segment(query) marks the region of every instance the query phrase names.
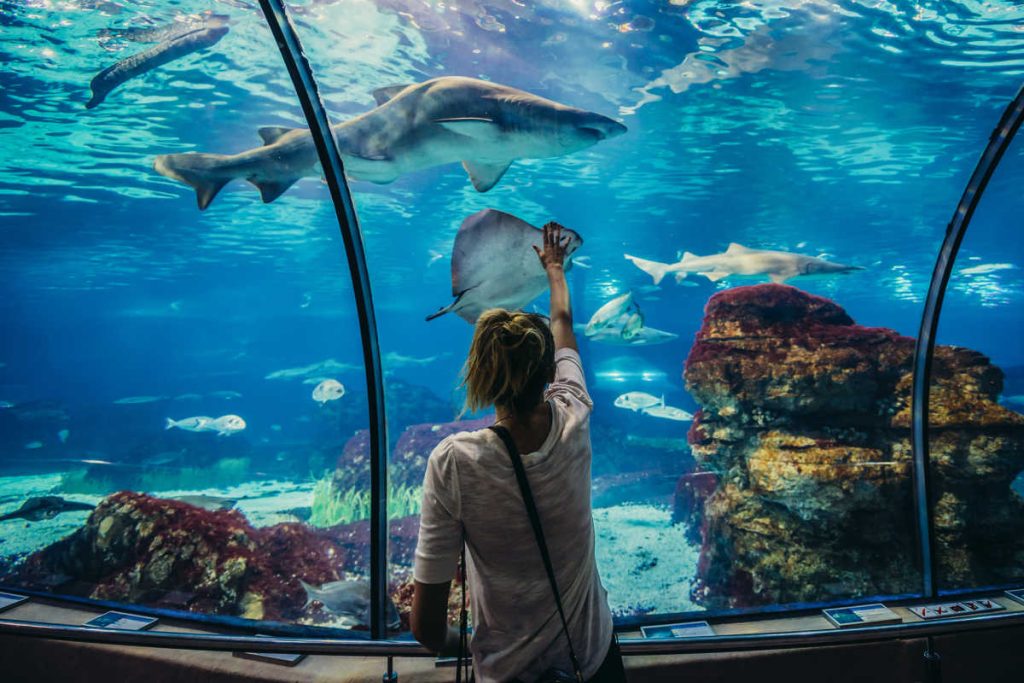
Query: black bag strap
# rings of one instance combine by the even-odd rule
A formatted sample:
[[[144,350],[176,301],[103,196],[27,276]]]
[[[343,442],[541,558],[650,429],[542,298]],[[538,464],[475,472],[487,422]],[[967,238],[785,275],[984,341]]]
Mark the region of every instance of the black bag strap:
[[[567,641],[574,672],[579,683],[583,682],[582,673],[574,650],[550,557],[541,525],[539,515],[532,494],[521,457],[510,433],[504,427],[493,425],[488,428],[498,435],[507,448],[534,533],[554,596]]]

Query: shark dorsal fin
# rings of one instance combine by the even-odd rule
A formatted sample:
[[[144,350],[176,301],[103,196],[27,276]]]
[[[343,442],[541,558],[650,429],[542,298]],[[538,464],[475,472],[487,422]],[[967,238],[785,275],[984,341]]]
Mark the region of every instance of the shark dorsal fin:
[[[697,255],[693,253],[688,251],[684,251],[680,260],[683,262],[693,259],[697,258]]]
[[[393,85],[375,89],[372,93],[373,98],[378,106],[385,104],[411,85],[412,84],[401,84],[399,85]]]
[[[485,192],[491,189],[501,178],[510,166],[511,161],[488,164],[466,160],[463,160],[462,164],[468,175],[475,189],[480,192]]]
[[[263,141],[264,145],[271,145],[278,141],[279,138],[295,129],[281,126],[266,126],[258,129],[258,134]]]
[[[492,141],[500,132],[500,127],[493,119],[480,117],[466,117],[462,118],[447,118],[434,120],[450,132],[484,141]]]
[[[726,253],[734,254],[748,252],[752,250],[744,246],[734,242],[729,244]]]

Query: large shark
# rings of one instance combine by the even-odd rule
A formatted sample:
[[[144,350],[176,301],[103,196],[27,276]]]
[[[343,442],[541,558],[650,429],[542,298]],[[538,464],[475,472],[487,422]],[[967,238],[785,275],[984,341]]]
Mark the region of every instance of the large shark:
[[[579,151],[627,131],[625,126],[603,115],[564,105],[508,86],[466,77],[440,77],[416,84],[385,87],[373,92],[377,108],[331,128],[342,155],[346,173],[350,178],[385,184],[404,174],[434,166],[461,161],[475,189],[484,193],[494,186],[515,159],[556,157]],[[258,188],[264,202],[272,202],[300,178],[319,174],[317,153],[308,129],[266,127],[258,129],[265,146],[232,155],[193,153],[159,155],[153,165],[159,173],[190,185],[196,190],[199,208],[205,209],[225,184],[235,178],[247,180]]]
[[[772,282],[780,283],[797,276],[849,273],[863,267],[832,263],[821,258],[780,251],[751,249],[736,243],[731,243],[725,252],[701,257],[686,251],[679,262],[670,264],[647,260],[626,254],[624,256],[642,270],[652,276],[655,286],[669,273],[675,273],[678,281],[690,273],[702,275],[714,282],[732,275],[768,275]]]

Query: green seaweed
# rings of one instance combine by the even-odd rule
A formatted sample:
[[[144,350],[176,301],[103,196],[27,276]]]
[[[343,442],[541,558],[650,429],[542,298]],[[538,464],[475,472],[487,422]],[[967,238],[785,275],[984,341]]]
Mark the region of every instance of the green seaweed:
[[[370,518],[370,490],[353,487],[342,489],[335,484],[332,474],[329,473],[317,480],[314,487],[310,518],[307,523],[315,527],[324,528]],[[396,519],[419,514],[422,495],[422,486],[393,485],[389,488],[388,503],[388,519]]]

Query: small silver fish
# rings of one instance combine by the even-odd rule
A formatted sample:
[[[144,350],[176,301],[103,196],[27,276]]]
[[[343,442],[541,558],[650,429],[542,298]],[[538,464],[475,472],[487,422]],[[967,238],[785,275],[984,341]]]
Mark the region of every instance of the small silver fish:
[[[340,399],[345,394],[345,388],[341,383],[333,379],[326,379],[319,383],[312,392],[312,398],[322,405],[328,402]]]
[[[58,438],[62,444],[66,444],[70,433],[69,429],[63,429],[58,431]]]
[[[213,418],[206,416],[194,416],[176,420],[170,418],[166,418],[166,422],[165,429],[177,428],[187,431],[197,432],[206,430],[207,425],[213,422]]]
[[[645,392],[634,391],[622,394],[614,400],[615,407],[617,407],[631,410],[635,412],[656,406],[664,406],[664,397],[659,398]]]
[[[15,404],[11,402],[7,401],[0,401],[0,409],[7,409],[15,407]]]
[[[130,405],[151,403],[163,400],[167,397],[161,396],[131,396],[115,400],[113,403],[117,405]]]
[[[23,448],[31,450],[42,448],[43,443],[39,441],[31,441],[33,442],[26,443]]]
[[[242,397],[242,394],[236,391],[225,390],[223,391],[215,391],[210,393],[209,396],[222,399],[229,400],[237,399]]]
[[[247,425],[242,417],[235,415],[226,415],[215,419],[203,426],[202,431],[216,431],[221,436],[228,436],[245,429]]]
[[[642,409],[641,413],[654,417],[676,421],[690,421],[694,418],[692,414],[684,410],[663,404]]]
[[[210,511],[229,510],[235,507],[239,499],[235,498],[197,494],[195,495],[183,495],[170,497],[170,500],[174,500],[205,509]]]

